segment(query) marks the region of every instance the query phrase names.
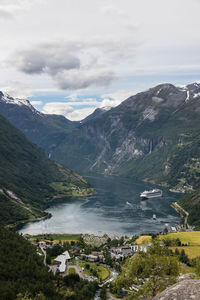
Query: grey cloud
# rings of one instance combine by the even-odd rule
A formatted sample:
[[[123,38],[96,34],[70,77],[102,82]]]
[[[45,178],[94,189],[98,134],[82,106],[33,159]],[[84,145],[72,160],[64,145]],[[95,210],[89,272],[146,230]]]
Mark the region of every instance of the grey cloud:
[[[76,69],[80,67],[80,62],[79,58],[69,53],[68,53],[67,49],[45,48],[41,47],[41,48],[34,50],[30,50],[18,52],[12,60],[16,60],[16,66],[18,70],[28,74],[39,74],[44,73],[55,74],[63,70]]]
[[[17,70],[30,75],[39,74],[48,74],[60,89],[69,90],[83,89],[94,85],[104,87],[108,86],[113,80],[117,79],[116,73],[112,71],[113,67],[116,63],[119,64],[124,60],[134,56],[135,54],[136,43],[127,41],[122,44],[120,41],[108,40],[76,41],[58,41],[49,43],[45,43],[35,46],[32,50],[20,51],[14,54],[11,60],[12,65],[16,66]]]
[[[61,89],[66,90],[70,90],[83,89],[93,85],[105,87],[109,85],[113,80],[117,79],[117,77],[115,73],[111,71],[106,71],[88,72],[73,70],[73,72],[66,72],[58,73],[55,77],[57,84]]]
[[[4,10],[5,9],[0,9],[0,20],[3,19],[12,19],[14,17],[13,14],[8,11]]]

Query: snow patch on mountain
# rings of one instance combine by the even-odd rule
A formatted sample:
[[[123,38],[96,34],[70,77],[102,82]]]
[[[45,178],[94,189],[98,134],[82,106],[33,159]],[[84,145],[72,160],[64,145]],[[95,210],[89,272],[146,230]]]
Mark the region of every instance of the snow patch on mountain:
[[[200,97],[200,91],[199,93],[195,93],[193,96],[194,99],[195,97],[195,99],[199,97]]]
[[[4,93],[0,92],[0,101],[2,101],[8,104],[11,104],[21,106],[26,106],[34,113],[42,115],[41,114],[41,113],[36,110],[31,104],[28,100],[24,99],[16,98],[14,98],[10,96],[6,93]]]

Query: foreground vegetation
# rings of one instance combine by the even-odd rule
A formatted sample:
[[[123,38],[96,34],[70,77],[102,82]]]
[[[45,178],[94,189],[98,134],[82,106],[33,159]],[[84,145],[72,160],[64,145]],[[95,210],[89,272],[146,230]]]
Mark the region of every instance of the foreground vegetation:
[[[84,272],[89,275],[91,275],[98,278],[98,280],[100,283],[104,281],[108,278],[110,277],[110,273],[109,269],[101,265],[98,265],[94,263],[89,262],[79,261],[79,265],[83,268],[84,268]]]
[[[1,256],[0,265],[0,299],[9,300],[16,299],[19,294],[23,295],[27,294],[34,298],[35,297],[40,294],[44,295],[46,298],[44,299],[59,299],[58,295],[52,281],[53,277],[51,273],[49,273],[47,267],[45,267],[43,263],[43,259],[36,253],[36,249],[28,242],[21,236],[17,234],[5,229],[0,227],[0,258]]]
[[[179,203],[189,214],[188,218],[188,222],[190,225],[194,225],[199,231],[200,227],[200,217],[199,219],[200,213],[200,191],[198,188],[197,190],[187,194],[179,200]]]
[[[97,288],[97,282],[90,282],[80,279],[77,274],[70,274],[64,277],[54,276],[43,263],[43,257],[36,252],[36,247],[33,246],[21,236],[7,229],[0,227],[0,271],[0,299],[5,300],[11,300],[15,299],[20,300],[62,300],[66,299],[73,300],[92,300]]]
[[[185,252],[183,248],[179,247],[172,251],[171,248],[162,243],[159,237],[152,241],[152,246],[148,249],[146,253],[142,252],[136,254],[132,257],[127,259],[122,267],[122,271],[114,281],[111,286],[111,291],[121,298],[122,294],[124,294],[126,299],[140,299],[140,296],[147,297],[150,299],[170,285],[176,282],[179,275],[187,273],[196,273],[199,277],[200,273],[200,254],[194,259],[190,259]],[[177,242],[175,238],[172,242]]]

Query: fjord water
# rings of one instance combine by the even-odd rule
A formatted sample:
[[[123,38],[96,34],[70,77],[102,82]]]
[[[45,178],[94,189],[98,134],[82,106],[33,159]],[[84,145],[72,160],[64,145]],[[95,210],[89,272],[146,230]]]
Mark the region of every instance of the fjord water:
[[[33,234],[46,233],[103,233],[101,232],[131,235],[150,232],[160,232],[167,226],[172,226],[176,225],[180,222],[180,218],[170,205],[172,202],[176,201],[179,196],[163,189],[163,197],[159,198],[154,198],[143,201],[139,197],[141,192],[147,189],[156,188],[150,184],[128,178],[108,177],[96,176],[86,176],[91,185],[97,190],[97,195],[91,197],[67,200],[65,199],[53,204],[47,211],[52,214],[52,218],[42,221],[25,224],[18,232]],[[152,219],[153,214],[156,214],[157,220]]]

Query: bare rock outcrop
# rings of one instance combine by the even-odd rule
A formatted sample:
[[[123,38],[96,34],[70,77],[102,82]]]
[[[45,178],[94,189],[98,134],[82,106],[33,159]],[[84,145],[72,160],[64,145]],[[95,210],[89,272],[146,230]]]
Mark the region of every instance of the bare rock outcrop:
[[[186,279],[184,280],[182,280],[168,288],[161,293],[152,299],[157,300],[199,300],[200,298],[200,280]]]

